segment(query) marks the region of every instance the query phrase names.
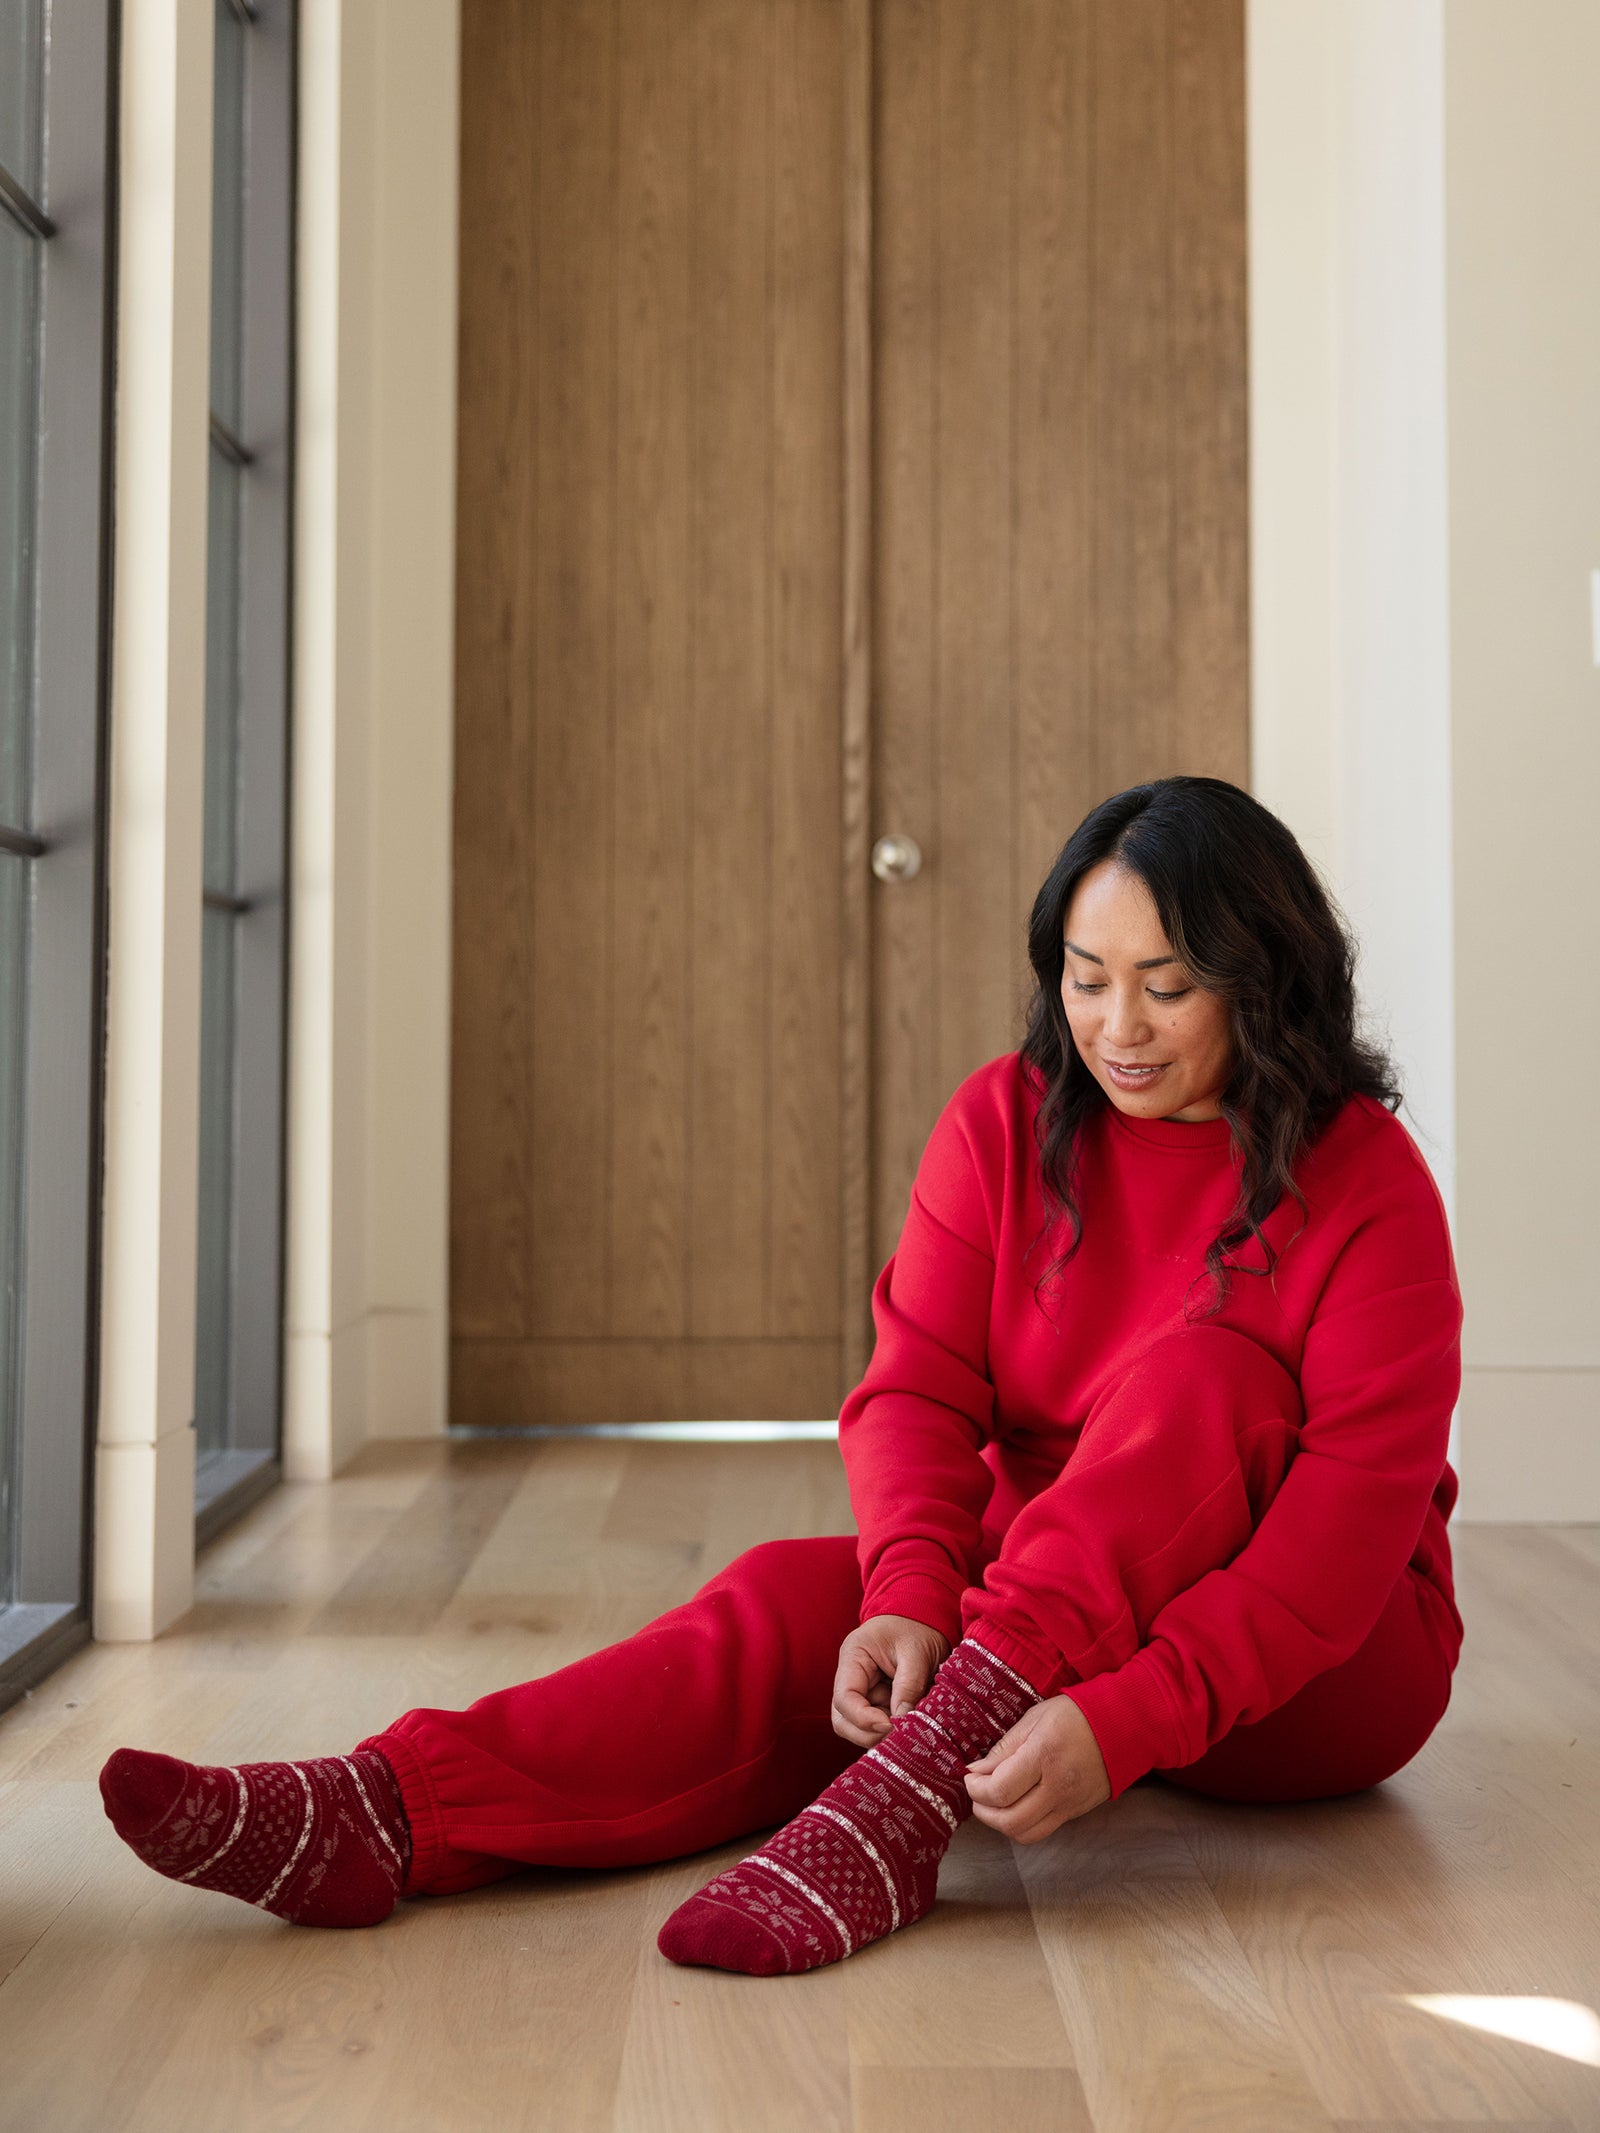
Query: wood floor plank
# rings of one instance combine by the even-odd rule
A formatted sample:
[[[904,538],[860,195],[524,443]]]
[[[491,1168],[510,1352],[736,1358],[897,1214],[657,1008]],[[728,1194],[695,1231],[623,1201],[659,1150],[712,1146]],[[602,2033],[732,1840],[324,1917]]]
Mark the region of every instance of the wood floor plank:
[[[977,2127],[1049,2128],[1051,2133],[1095,2133],[1076,2074],[1059,2067],[954,2068],[946,2066],[871,2066],[857,2067],[853,2075],[854,2133],[971,2133]]]
[[[382,1545],[370,1553],[308,1625],[309,1635],[383,1635],[411,1638],[428,1628],[444,1610],[491,1531],[504,1514],[512,1487],[527,1464],[527,1447],[517,1439],[469,1441],[455,1445],[449,1463],[392,1526]]]
[[[1190,1854],[1167,1801],[1149,1788],[1135,1787],[1110,1811],[1101,1809],[1039,1846],[1018,1848],[1018,1858],[1040,1941],[1051,1970],[1096,2133],[1147,2133],[1152,2126],[1217,2129],[1229,2133],[1326,2133],[1328,2118],[1312,2092],[1293,2047]]]
[[[852,2118],[845,2010],[845,1972],[850,1965],[838,1965],[783,1980],[747,1978],[715,1971],[671,1966],[654,1954],[653,1944],[635,1972],[633,1998],[612,2124],[616,2133],[751,2133],[847,2133]],[[650,1944],[669,1913],[750,1847],[737,1843],[686,1861],[658,1868],[651,1877],[645,1921]],[[882,1960],[882,1945],[862,1951],[855,1962]]]
[[[932,1916],[895,1947],[895,1960],[845,1966],[851,2059],[856,2078],[857,2127],[863,2123],[862,2071],[888,2069],[908,2075],[917,2069],[1024,2070],[1049,2073],[1073,2067],[1072,2049],[1009,1842],[972,1821],[957,1835],[941,1871],[938,1902]],[[890,2105],[894,2082],[877,2081],[871,2087],[872,2117],[891,2127],[903,2122]],[[1010,2093],[1001,2084],[991,2101]],[[1039,2093],[1057,2093],[1047,2082]]]
[[[88,1869],[78,1837],[88,1812],[100,1804],[86,1786],[57,1783],[15,1783],[0,1789],[0,1888],[6,1892],[0,1907],[0,1985],[18,1967],[76,1894]]]
[[[1314,2090],[1332,2118],[1533,2119],[1561,2116],[1573,2086],[1556,2062],[1498,2039],[1474,2038],[1407,2005],[1408,1995],[1515,1990],[1508,1978],[1553,1977],[1548,1955],[1516,1937],[1514,1920],[1495,1901],[1495,1886],[1520,1882],[1533,1897],[1528,1856],[1509,1874],[1495,1833],[1453,1819],[1425,1777],[1414,1775],[1354,1799],[1279,1810],[1274,1814],[1193,1801],[1180,1810],[1184,1834],[1281,2024],[1293,2038]],[[1496,1947],[1514,1958],[1497,1963]]]

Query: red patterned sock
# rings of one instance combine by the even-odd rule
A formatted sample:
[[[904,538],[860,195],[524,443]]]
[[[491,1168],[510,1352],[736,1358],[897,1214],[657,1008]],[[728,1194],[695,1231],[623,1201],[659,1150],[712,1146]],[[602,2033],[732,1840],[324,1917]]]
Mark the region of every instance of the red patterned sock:
[[[393,1771],[380,1753],[362,1748],[347,1757],[227,1766],[198,1766],[161,1754],[119,1748],[103,1767],[99,1781],[107,1815],[120,1835],[147,1865],[171,1879],[234,1896],[297,1924],[348,1927],[376,1924],[393,1910],[410,1861],[410,1834]]]
[[[721,1874],[670,1916],[657,1944],[670,1960],[759,1975],[794,1973],[843,1959],[861,1947],[925,1915],[934,1901],[939,1864],[957,1828],[972,1812],[963,1777],[967,1763],[985,1754],[1039,1697],[1023,1679],[969,1638],[957,1644],[922,1701],[759,1850]]]

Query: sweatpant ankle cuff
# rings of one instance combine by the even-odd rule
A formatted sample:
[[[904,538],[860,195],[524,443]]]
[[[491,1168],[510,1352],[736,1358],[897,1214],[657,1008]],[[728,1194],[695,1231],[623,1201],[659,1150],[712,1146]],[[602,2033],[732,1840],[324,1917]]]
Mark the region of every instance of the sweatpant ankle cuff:
[[[389,1731],[358,1742],[358,1749],[380,1753],[393,1771],[408,1825],[411,1846],[409,1866],[399,1892],[402,1898],[426,1892],[444,1847],[442,1809],[429,1771],[402,1735]]]
[[[979,1619],[965,1626],[963,1635],[1018,1674],[1040,1698],[1047,1697],[1078,1678],[1059,1653],[1044,1644],[1031,1641],[996,1623]]]

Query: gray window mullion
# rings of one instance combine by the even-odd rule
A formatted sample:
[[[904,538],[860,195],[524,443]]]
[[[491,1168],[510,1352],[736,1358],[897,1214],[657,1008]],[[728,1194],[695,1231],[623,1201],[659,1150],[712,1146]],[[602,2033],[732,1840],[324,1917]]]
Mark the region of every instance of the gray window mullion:
[[[0,1608],[0,1706],[87,1633],[98,1210],[98,1065],[103,1024],[103,757],[108,645],[105,558],[109,520],[109,304],[111,281],[111,0],[77,0],[51,10],[40,129],[48,173],[36,189],[56,213],[52,217],[12,179],[4,205],[39,238],[41,328],[33,423],[33,524],[27,571],[33,633],[24,701],[30,738],[22,824],[0,832],[4,868],[26,864],[26,1008],[21,1018],[18,1332],[14,1392],[18,1508],[8,1607]]]
[[[48,240],[56,236],[56,226],[27,189],[0,163],[0,204],[25,231],[39,240]]]

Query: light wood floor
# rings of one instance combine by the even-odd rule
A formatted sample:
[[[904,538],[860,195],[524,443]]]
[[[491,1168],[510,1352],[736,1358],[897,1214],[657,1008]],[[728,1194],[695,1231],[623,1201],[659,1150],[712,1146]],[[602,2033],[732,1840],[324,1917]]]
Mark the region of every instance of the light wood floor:
[[[148,1874],[103,1821],[94,1776],[121,1742],[218,1762],[339,1750],[411,1704],[460,1705],[490,1687],[556,1667],[651,1618],[757,1538],[844,1530],[849,1513],[831,1445],[711,1446],[587,1441],[373,1447],[333,1486],[283,1488],[205,1555],[196,1610],[156,1646],[88,1649],[0,1722],[0,2126],[10,2133],[259,2133],[437,2133],[675,2129],[1163,2133],[1600,2125],[1600,1528],[1457,1530],[1468,1645],[1447,1722],[1409,1771],[1368,1796],[1308,1808],[1249,1810],[1198,1802],[1154,1782],[1028,1850],[970,1824],[952,1851],[933,1918],[837,1967],[794,1980],[756,1981],[670,1967],[652,1946],[665,1913],[746,1845],[677,1864],[603,1875],[540,1872],[463,1898],[410,1904],[370,1934],[311,1933]]]

